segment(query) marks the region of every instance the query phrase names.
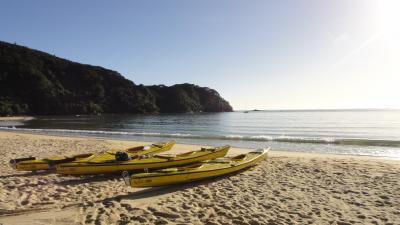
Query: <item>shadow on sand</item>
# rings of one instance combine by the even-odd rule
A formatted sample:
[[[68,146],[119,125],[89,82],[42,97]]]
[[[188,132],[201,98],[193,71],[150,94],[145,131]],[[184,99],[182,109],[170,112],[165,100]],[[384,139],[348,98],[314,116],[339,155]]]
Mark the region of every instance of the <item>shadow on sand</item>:
[[[172,193],[176,192],[202,185],[206,185],[220,180],[229,178],[238,174],[238,173],[233,173],[208,179],[204,180],[194,181],[188,183],[184,183],[172,185],[156,187],[142,188],[136,192],[132,192],[128,194],[113,196],[115,197],[106,198],[96,202],[101,203],[112,201],[131,200],[135,200],[149,198]]]
[[[55,182],[55,184],[62,185],[78,185],[86,183],[92,183],[105,181],[115,179],[121,179],[121,183],[122,181],[122,172],[118,173],[103,174],[83,175],[65,175],[63,176],[74,177],[77,179],[71,179]],[[198,183],[216,180],[229,177],[236,174],[252,169],[252,167],[249,167],[231,174],[227,174],[219,177],[209,178],[207,180],[197,181],[193,181],[190,183]],[[171,186],[186,186],[183,184],[179,184],[177,185],[168,185]],[[154,189],[161,188],[162,190],[162,187],[154,187]],[[129,173],[133,174],[136,172],[132,171]],[[142,171],[136,171],[137,172],[144,172]],[[146,188],[146,190],[148,189],[150,188]]]
[[[71,186],[78,185],[86,183],[93,183],[105,181],[115,179],[121,179],[121,183],[122,181],[122,175],[119,173],[115,173],[111,174],[107,174],[89,175],[68,175],[68,177],[73,177],[77,179],[71,179],[55,182],[55,184],[62,185],[69,185]]]
[[[35,176],[48,175],[53,173],[55,171],[51,171],[51,170],[49,171],[43,171],[29,172],[17,174],[12,174],[0,176],[0,179],[6,178],[19,177],[30,177]]]

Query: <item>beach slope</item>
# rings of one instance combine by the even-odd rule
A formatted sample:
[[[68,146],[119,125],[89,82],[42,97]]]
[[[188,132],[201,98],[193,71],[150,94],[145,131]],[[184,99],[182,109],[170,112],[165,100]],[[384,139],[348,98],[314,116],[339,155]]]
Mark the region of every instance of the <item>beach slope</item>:
[[[0,173],[0,224],[368,224],[400,224],[400,168],[399,161],[374,158],[278,152],[272,151],[269,159],[257,166],[240,174],[177,186],[142,189],[136,189],[126,186],[119,175],[109,176],[62,176],[45,172],[32,173],[18,172],[7,166],[9,159],[31,155],[43,157],[58,154],[70,154],[105,150],[111,148],[125,148],[139,144],[138,142],[83,138],[60,137],[9,132],[0,132],[0,152],[1,156]],[[172,151],[177,152],[198,149],[200,146],[178,145]],[[247,150],[233,149],[232,154]]]

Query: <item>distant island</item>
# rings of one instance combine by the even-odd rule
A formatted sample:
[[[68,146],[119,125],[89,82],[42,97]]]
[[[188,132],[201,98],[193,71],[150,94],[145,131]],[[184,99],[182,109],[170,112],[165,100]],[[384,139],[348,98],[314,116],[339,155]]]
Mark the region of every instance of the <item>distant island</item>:
[[[123,113],[175,113],[198,112],[229,112],[233,110],[228,102],[220,96],[218,92],[209,88],[186,83],[171,86],[157,85],[150,86],[138,85],[127,79],[117,72],[97,66],[87,65],[74,62],[51,55],[47,53],[21,46],[0,41],[0,115],[49,115],[82,114]]]

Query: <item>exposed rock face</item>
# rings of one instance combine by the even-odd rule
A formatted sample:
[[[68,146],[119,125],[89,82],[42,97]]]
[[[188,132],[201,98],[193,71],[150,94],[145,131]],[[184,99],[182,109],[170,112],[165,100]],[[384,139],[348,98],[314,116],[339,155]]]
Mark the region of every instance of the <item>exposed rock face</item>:
[[[30,114],[35,115],[76,114],[121,113],[144,113],[201,112],[219,112],[232,111],[232,107],[215,90],[191,84],[179,84],[168,87],[163,85],[153,86],[137,85],[117,72],[96,66],[86,65],[59,58],[46,53],[13,44],[0,41],[0,115]]]

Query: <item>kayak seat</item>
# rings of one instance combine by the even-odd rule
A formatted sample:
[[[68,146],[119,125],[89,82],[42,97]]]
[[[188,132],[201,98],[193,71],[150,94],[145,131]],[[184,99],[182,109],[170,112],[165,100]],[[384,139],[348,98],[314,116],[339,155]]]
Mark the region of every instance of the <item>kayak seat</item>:
[[[75,161],[75,158],[71,157],[72,158],[65,157],[67,158],[57,160],[45,159],[42,160],[46,162],[51,166],[52,166],[56,164],[62,163],[66,163],[70,162]]]
[[[85,154],[81,154],[73,156],[72,158],[76,159],[85,158],[89,157],[93,155],[92,153],[83,153]]]
[[[144,150],[144,146],[138,146],[136,147],[135,147],[127,149],[127,152],[136,152]]]
[[[173,160],[171,159],[175,158],[175,156],[161,155],[155,155],[152,157],[156,158],[160,158],[162,159]]]
[[[231,158],[231,160],[236,161],[240,161],[244,160],[247,156],[247,154],[242,154]]]
[[[151,145],[159,148],[163,148],[164,146],[165,145],[157,144],[153,144]]]
[[[109,151],[105,151],[105,153],[112,155],[115,155],[117,151],[118,153],[118,150],[107,150]],[[103,153],[103,152],[100,152],[100,154]]]
[[[195,153],[195,151],[190,151],[192,152],[181,153],[183,154],[179,154],[176,156],[183,157],[189,156]]]
[[[213,148],[201,148],[201,151],[214,151],[217,149]]]
[[[177,167],[177,171],[184,171],[198,169],[202,167],[204,165],[201,163],[197,163],[199,164],[195,164],[183,167]]]

